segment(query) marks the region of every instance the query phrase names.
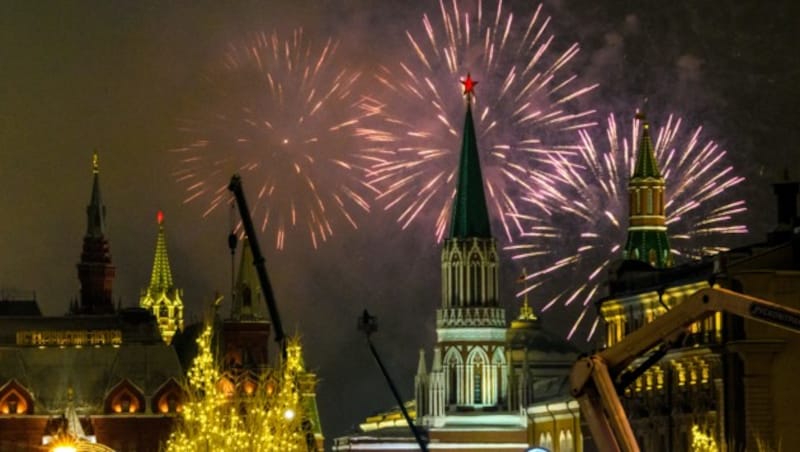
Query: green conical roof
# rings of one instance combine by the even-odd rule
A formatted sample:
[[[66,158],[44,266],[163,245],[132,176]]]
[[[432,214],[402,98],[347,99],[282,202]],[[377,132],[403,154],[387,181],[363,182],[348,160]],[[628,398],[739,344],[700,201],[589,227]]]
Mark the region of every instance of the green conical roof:
[[[644,115],[640,115],[643,124],[641,137],[639,142],[634,173],[632,178],[661,178],[652,143],[649,130],[649,124]]]
[[[459,165],[458,183],[453,206],[449,238],[491,238],[491,233],[488,212],[484,191],[477,142],[470,104],[468,100]]]

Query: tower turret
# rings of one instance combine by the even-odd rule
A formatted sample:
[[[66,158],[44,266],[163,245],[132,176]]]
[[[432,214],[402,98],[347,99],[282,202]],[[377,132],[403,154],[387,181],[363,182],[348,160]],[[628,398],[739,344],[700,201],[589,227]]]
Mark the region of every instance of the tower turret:
[[[260,369],[265,369],[268,364],[268,348],[271,325],[267,319],[266,304],[261,289],[253,259],[253,254],[248,240],[246,236],[241,242],[241,257],[236,278],[230,317],[223,322],[223,361],[228,369],[234,374],[246,372],[254,372]]]
[[[115,268],[112,264],[109,244],[106,238],[105,221],[106,210],[102,202],[99,181],[99,158],[96,150],[93,155],[93,184],[90,203],[87,207],[87,230],[84,238],[81,259],[77,266],[80,285],[80,303],[77,309],[77,313],[84,314],[105,314],[114,312],[112,300],[112,288]]]
[[[446,238],[442,254],[443,295],[441,313],[445,314],[454,308],[475,307],[496,307],[498,299],[497,277],[498,273],[498,258],[495,241],[492,236],[483,184],[477,141],[471,109],[475,81],[468,75],[464,82],[467,105],[459,165],[457,188],[453,204],[449,238]],[[491,319],[489,323],[504,326],[504,317]]]
[[[261,290],[261,288],[253,261],[253,255],[247,237],[242,240],[241,257],[235,283],[235,291],[232,298],[232,302],[230,318],[234,320],[267,320],[266,306]]]
[[[672,266],[672,258],[668,242],[664,203],[665,182],[659,170],[650,135],[649,125],[643,113],[637,113],[637,118],[641,120],[642,130],[638,146],[634,171],[628,185],[629,199],[629,220],[627,240],[624,251],[624,259],[644,261],[656,268],[663,268]]]
[[[140,306],[151,311],[157,319],[161,336],[168,345],[176,332],[183,329],[183,312],[182,291],[174,286],[167,250],[164,226],[164,216],[162,211],[157,212],[158,231],[154,259],[150,283],[147,289],[143,290],[140,299]]]

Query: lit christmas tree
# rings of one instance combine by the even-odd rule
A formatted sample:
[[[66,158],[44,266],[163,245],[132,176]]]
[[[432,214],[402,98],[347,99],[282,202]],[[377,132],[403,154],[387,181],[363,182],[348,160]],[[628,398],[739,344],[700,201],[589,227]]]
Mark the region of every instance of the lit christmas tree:
[[[710,435],[705,432],[697,425],[692,425],[691,436],[692,440],[691,449],[692,451],[701,452],[718,452],[718,448],[715,439]]]
[[[301,401],[299,381],[304,373],[301,347],[298,340],[292,340],[287,347],[287,358],[273,374],[266,372],[259,376],[259,385],[249,393],[245,391],[233,392],[223,384],[223,376],[212,352],[212,326],[207,326],[198,340],[198,353],[188,374],[188,383],[186,389],[186,399],[180,411],[180,418],[166,445],[167,452],[238,451],[296,451],[307,450],[306,435],[303,422],[305,415]]]

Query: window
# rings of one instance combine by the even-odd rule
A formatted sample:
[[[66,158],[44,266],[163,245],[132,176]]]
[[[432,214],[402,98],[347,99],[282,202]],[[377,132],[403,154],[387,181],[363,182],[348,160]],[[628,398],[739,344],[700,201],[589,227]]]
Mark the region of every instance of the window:
[[[484,364],[482,359],[480,356],[476,356],[473,362],[473,404],[483,404],[483,370]]]
[[[454,348],[450,350],[447,354],[446,363],[447,389],[447,400],[450,405],[454,405],[458,403],[458,378],[459,366],[461,362]]]

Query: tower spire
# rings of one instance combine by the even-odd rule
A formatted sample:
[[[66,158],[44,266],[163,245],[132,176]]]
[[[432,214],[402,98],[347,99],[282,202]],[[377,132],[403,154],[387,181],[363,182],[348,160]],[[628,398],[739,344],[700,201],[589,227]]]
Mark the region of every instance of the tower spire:
[[[467,102],[467,106],[460,157],[458,173],[458,181],[451,220],[450,233],[450,238],[465,238],[469,237],[490,238],[491,234],[488,212],[484,191],[477,141],[471,109],[471,105],[474,94],[474,87],[478,82],[473,80],[468,72],[466,79],[460,82],[464,85],[464,92]]]
[[[103,314],[113,312],[112,289],[115,268],[112,264],[109,244],[106,238],[105,217],[106,211],[102,200],[99,181],[99,160],[98,153],[95,149],[92,160],[93,183],[90,204],[86,207],[87,219],[87,229],[84,237],[80,263],[77,266],[81,288],[80,304],[77,308],[77,312],[83,314]]]
[[[442,284],[442,304],[436,313],[437,339],[432,368],[429,373],[427,397],[420,397],[428,402],[417,408],[417,415],[423,425],[441,425],[444,421],[444,413],[458,408],[481,409],[501,409],[507,398],[506,378],[508,370],[505,359],[505,309],[499,305],[499,262],[496,242],[491,233],[471,106],[476,82],[468,75],[462,82],[467,105],[458,172],[458,182],[454,202],[449,236],[444,241],[441,258]]]
[[[529,291],[527,285],[527,271],[524,267],[522,273],[520,276],[518,282],[522,284],[524,293],[523,298],[523,303],[520,309],[518,320],[529,320],[534,321],[538,319],[529,304],[528,295]]]
[[[644,113],[637,111],[636,119],[640,121],[642,129],[637,151],[634,171],[628,185],[629,199],[629,218],[628,235],[623,258],[631,260],[638,260],[648,263],[656,268],[664,268],[673,265],[668,241],[665,214],[665,181],[659,170],[649,131],[649,124]]]
[[[168,345],[176,332],[183,329],[183,314],[182,291],[174,286],[167,250],[164,223],[164,213],[159,210],[156,216],[158,228],[154,260],[149,287],[143,291],[140,300],[140,306],[151,311],[157,319],[162,338]]]
[[[235,283],[235,291],[232,302],[231,313],[232,320],[265,320],[267,317],[264,311],[264,302],[260,283],[253,262],[253,256],[248,238],[246,237],[241,241],[242,247],[241,257]]]
[[[93,184],[90,203],[87,207],[87,236],[96,237],[103,237],[105,234],[105,206],[103,205],[99,182],[99,156],[97,150],[94,150],[92,160]]]
[[[173,287],[173,281],[167,251],[164,227],[164,216],[163,212],[159,210],[157,214],[158,231],[156,245],[154,260],[149,288],[150,291],[154,292],[168,290]]]

